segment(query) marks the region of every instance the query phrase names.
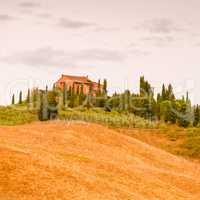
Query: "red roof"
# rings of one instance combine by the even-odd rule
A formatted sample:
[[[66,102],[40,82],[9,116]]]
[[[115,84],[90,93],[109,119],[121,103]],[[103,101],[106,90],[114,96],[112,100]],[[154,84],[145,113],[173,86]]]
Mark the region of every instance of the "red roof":
[[[76,82],[86,83],[90,82],[90,81],[87,76],[76,76],[66,75],[62,75],[61,79],[58,81],[62,80],[63,81],[70,81],[68,80]]]

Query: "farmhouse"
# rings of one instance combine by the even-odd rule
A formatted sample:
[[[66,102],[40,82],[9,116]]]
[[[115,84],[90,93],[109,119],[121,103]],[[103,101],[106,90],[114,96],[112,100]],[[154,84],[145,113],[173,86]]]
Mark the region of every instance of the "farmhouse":
[[[89,76],[79,76],[63,75],[63,73],[61,77],[55,84],[56,86],[63,90],[64,86],[65,82],[66,83],[68,88],[70,87],[74,87],[75,91],[79,90],[78,89],[78,88],[83,87],[83,92],[86,96],[89,93],[90,89],[90,87],[92,87],[93,95],[94,95],[100,87],[101,91],[103,89],[103,85],[99,84],[96,82],[94,82],[87,77]]]

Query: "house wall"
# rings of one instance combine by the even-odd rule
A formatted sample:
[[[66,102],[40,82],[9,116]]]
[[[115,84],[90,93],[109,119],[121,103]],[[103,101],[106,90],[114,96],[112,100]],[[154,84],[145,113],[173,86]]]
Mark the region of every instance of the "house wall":
[[[56,82],[56,86],[60,88],[62,91],[64,88],[65,81],[66,83],[68,88],[71,87],[75,86],[74,87],[76,92],[79,86],[81,90],[81,85],[83,84],[83,91],[86,96],[88,94],[90,89],[90,85],[89,83],[81,83],[81,80],[80,83],[76,83],[78,82],[73,80],[68,79],[64,76],[63,76]],[[92,95],[95,95],[95,91],[99,90],[98,89],[98,83],[93,82],[92,86],[93,88],[94,94]],[[103,88],[102,84],[101,86],[101,90]]]

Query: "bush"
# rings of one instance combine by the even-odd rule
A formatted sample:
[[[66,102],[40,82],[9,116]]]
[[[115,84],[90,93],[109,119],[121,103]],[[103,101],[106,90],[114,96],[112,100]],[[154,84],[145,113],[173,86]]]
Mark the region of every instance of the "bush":
[[[0,107],[0,125],[15,125],[29,123],[33,121],[37,120],[37,113],[33,111],[23,110],[16,109],[12,107]]]
[[[59,112],[59,118],[62,120],[68,120],[70,121],[77,120],[89,122],[99,123],[107,125],[114,127],[119,127],[138,128],[154,128],[158,127],[156,122],[149,121],[129,113],[129,114],[114,112],[107,112],[100,109],[90,110],[83,110],[67,109],[69,110]]]

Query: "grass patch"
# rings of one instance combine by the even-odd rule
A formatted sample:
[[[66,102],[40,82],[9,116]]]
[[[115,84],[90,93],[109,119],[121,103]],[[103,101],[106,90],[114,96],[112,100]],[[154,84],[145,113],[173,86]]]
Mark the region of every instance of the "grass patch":
[[[102,124],[114,127],[121,128],[119,127],[138,128],[157,128],[158,124],[155,122],[149,121],[129,113],[108,112],[107,112],[100,109],[94,109],[86,110],[84,109],[80,110],[70,109],[68,110],[59,112],[59,117],[61,120],[65,120],[72,121],[77,120]]]
[[[22,124],[29,123],[38,119],[37,117],[37,113],[33,111],[25,110],[24,109],[20,110],[13,107],[0,107],[0,125],[17,125]]]
[[[191,157],[196,157],[200,158],[200,129],[198,128],[192,128],[194,129],[189,129],[187,135],[186,139],[185,140],[181,146],[181,147],[185,148],[185,152],[184,150],[183,155]]]

